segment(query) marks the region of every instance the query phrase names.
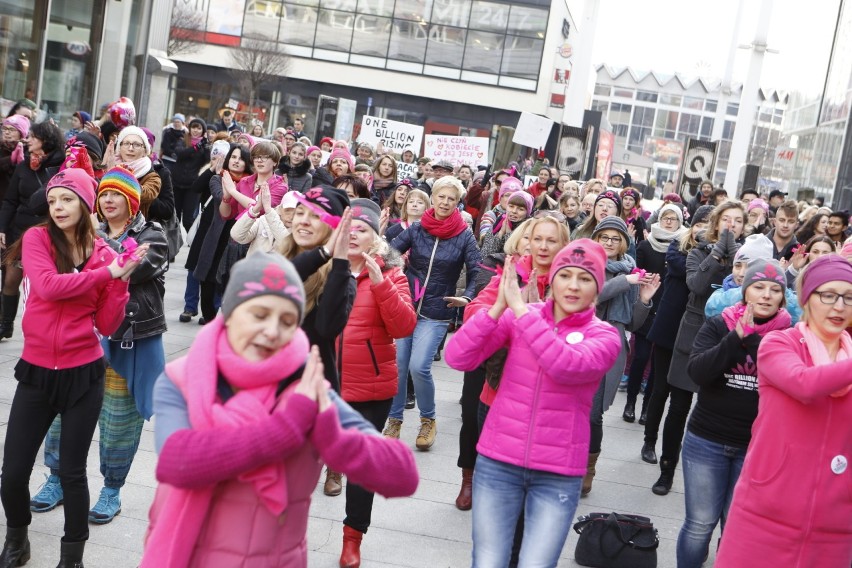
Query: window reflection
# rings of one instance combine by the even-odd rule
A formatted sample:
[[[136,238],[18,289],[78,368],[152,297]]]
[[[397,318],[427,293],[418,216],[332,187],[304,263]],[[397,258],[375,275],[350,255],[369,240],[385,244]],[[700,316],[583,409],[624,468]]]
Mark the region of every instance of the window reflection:
[[[515,5],[511,9],[511,13],[508,22],[508,33],[543,39],[546,31],[548,14],[547,10]]]
[[[427,30],[428,26],[413,22],[401,20],[394,20],[393,28],[388,53],[388,58],[398,59],[406,61],[422,63],[424,61],[427,37]]]
[[[314,8],[302,6],[285,5],[280,23],[279,37],[279,41],[293,45],[311,46],[314,42],[314,36],[317,23],[317,10]]]
[[[333,10],[354,12],[356,9],[357,0],[321,0],[321,7],[328,10]]]
[[[513,36],[506,36],[501,68],[501,74],[530,79],[537,79],[543,46],[543,40]]]
[[[470,22],[470,28],[487,31],[504,32],[508,23],[509,15],[509,5],[505,4],[499,4],[494,2],[474,1],[472,4]]]
[[[351,13],[328,10],[321,8],[318,15],[317,31],[315,42],[315,47],[325,49],[340,51],[349,51],[351,46],[352,34],[355,16],[355,14]]]
[[[393,15],[395,0],[358,0],[357,12],[361,14],[365,14],[389,17]]]
[[[430,27],[426,63],[441,66],[455,68],[460,68],[464,52],[466,33],[465,29],[446,26],[436,26],[434,25]]]
[[[397,0],[396,3],[394,13],[395,18],[419,21],[424,22],[429,22],[432,10],[432,0]]]
[[[472,30],[468,32],[467,47],[465,51],[463,69],[485,73],[498,74],[502,55],[502,45],[504,36],[500,34],[475,31]]]
[[[255,1],[247,4],[243,26],[243,31],[242,36],[247,37],[274,38],[278,36],[279,25],[280,17],[282,13],[282,6],[280,2],[264,1]]]
[[[433,5],[430,23],[435,24],[459,27],[467,27],[469,22],[470,0],[435,0]]]
[[[389,18],[376,17],[368,15],[359,14],[355,17],[354,24],[354,30],[351,53],[381,57],[387,57],[388,45],[392,25]]]

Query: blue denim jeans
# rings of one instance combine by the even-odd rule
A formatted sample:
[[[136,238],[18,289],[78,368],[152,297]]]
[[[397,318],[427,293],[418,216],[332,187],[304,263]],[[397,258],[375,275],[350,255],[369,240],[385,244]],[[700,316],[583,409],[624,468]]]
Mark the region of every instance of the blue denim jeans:
[[[190,313],[197,314],[198,310],[200,295],[200,283],[195,277],[192,270],[187,270],[186,284],[185,288],[184,299],[185,304],[184,311]]]
[[[721,520],[723,530],[735,487],[743,465],[746,449],[725,445],[710,441],[687,431],[684,439],[682,451],[682,462],[685,492],[685,508],[686,518],[678,536],[677,545],[677,568],[700,568],[707,553],[711,538],[717,523]]]
[[[431,369],[433,362],[433,358],[446,332],[449,322],[419,317],[413,335],[396,341],[398,373],[398,394],[394,397],[389,417],[402,420],[407,391],[407,376],[410,371],[413,380],[417,404],[420,411],[420,417],[435,418],[435,389]]]
[[[508,566],[518,517],[523,509],[525,527],[518,566],[542,568],[556,566],[574,519],[580,496],[582,478],[567,476],[510,465],[479,455],[475,467],[473,482],[473,568],[503,568]]]

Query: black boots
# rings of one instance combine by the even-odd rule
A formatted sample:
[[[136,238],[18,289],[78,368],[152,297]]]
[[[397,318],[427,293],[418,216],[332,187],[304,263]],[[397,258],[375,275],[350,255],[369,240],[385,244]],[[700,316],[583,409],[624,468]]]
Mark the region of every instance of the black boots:
[[[5,541],[2,553],[0,553],[0,568],[12,568],[22,566],[29,561],[31,554],[30,543],[28,539],[28,526],[18,528],[7,528]]]
[[[61,548],[60,561],[56,568],[85,568],[82,561],[85,545],[85,541],[73,542],[69,542],[61,541]]]
[[[653,494],[662,495],[667,495],[671,489],[673,482],[677,462],[665,459],[660,460],[661,475],[652,487]]]
[[[650,464],[657,464],[658,460],[655,450],[655,446],[646,442],[643,446],[641,452],[641,459],[646,462]]]
[[[0,307],[2,310],[2,318],[0,318],[0,340],[4,339],[8,339],[12,337],[14,329],[14,321],[17,314],[18,307],[19,295],[15,295],[11,296],[3,294],[0,298]]]
[[[635,401],[633,402],[627,402],[624,409],[623,414],[623,420],[632,424],[635,420]]]

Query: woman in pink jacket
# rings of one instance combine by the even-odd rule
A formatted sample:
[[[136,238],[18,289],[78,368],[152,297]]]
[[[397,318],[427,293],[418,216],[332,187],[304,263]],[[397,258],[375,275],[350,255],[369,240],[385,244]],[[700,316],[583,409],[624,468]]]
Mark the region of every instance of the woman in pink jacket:
[[[401,441],[384,439],[370,424],[337,396],[325,381],[318,347],[311,348],[301,325],[305,314],[305,292],[295,266],[280,255],[258,252],[235,264],[222,300],[222,313],[202,329],[186,356],[169,363],[155,386],[155,447],[159,455],[156,474],[160,483],[149,515],[150,523],[142,563],[142,568],[275,567],[305,567],[308,561],[306,535],[309,505],[324,462],[335,471],[345,472],[350,482],[388,497],[413,494],[419,481],[412,453]]]
[[[523,507],[526,527],[520,554],[520,565],[555,566],[568,534],[579,499],[582,478],[586,470],[590,434],[588,424],[592,399],[601,378],[615,362],[621,345],[617,330],[595,317],[594,301],[605,279],[606,254],[600,245],[584,238],[567,245],[554,259],[549,274],[552,298],[545,303],[527,304],[523,301],[512,261],[506,262],[497,299],[489,311],[480,311],[465,324],[447,345],[446,360],[451,367],[470,372],[501,347],[509,347],[500,387],[480,436],[473,485],[473,567],[507,566],[509,561],[517,519]]]
[[[852,563],[852,429],[852,340],[845,330],[852,324],[852,264],[839,255],[832,254],[821,257],[807,266],[797,281],[797,295],[803,310],[802,320],[789,330],[768,333],[758,349],[758,370],[759,406],[750,444],[734,494],[715,566],[727,568],[803,568],[815,566],[822,568],[848,568]]]
[[[65,532],[61,542],[61,566],[81,566],[88,529],[89,492],[86,473],[87,457],[104,394],[105,369],[99,335],[111,335],[123,320],[128,299],[128,278],[147,252],[147,245],[140,246],[135,253],[119,256],[101,239],[96,236],[91,216],[94,209],[96,181],[81,169],[66,169],[53,176],[45,187],[50,216],[46,222],[29,229],[7,253],[6,259],[23,259],[25,313],[23,317],[24,343],[22,357],[14,369],[18,384],[12,404],[5,439],[0,495],[6,515],[7,534],[0,560],[1,566],[21,566],[29,560],[31,552],[27,532],[31,520],[29,482],[37,452],[55,417],[60,414],[62,420],[60,480],[64,496]]]

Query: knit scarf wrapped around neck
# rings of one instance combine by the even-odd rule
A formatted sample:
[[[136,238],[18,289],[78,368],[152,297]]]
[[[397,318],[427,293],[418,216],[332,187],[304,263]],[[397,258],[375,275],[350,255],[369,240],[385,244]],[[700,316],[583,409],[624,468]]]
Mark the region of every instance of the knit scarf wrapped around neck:
[[[788,329],[791,325],[792,319],[789,313],[785,309],[781,308],[773,317],[762,323],[755,321],[754,332],[762,337],[772,331]],[[722,313],[722,317],[728,330],[732,331],[736,329],[737,322],[741,319],[745,306],[742,302],[739,302],[724,309]]]
[[[647,238],[653,249],[657,252],[665,253],[673,240],[678,239],[688,230],[682,227],[675,231],[669,231],[661,227],[659,223],[655,223],[651,225],[651,230]]]
[[[216,428],[238,428],[265,418],[279,403],[276,393],[280,381],[296,372],[306,361],[310,347],[306,334],[299,328],[289,343],[276,353],[261,362],[249,362],[233,351],[227,338],[227,331],[221,314],[204,327],[197,335],[187,355],[168,364],[165,372],[168,377],[183,376],[187,387],[183,389],[190,425],[195,431]],[[193,490],[170,487],[159,515],[161,522],[157,523],[148,538],[147,548],[170,551],[172,566],[187,566],[216,489],[216,486]],[[253,487],[265,507],[274,515],[282,515],[288,502],[286,473],[283,461],[264,465],[239,476],[240,481]],[[220,373],[237,392],[224,403],[218,397],[217,386]],[[165,523],[164,519],[176,519],[175,523]]]
[[[806,346],[813,362],[815,366],[831,364],[852,358],[852,339],[847,332],[840,335],[840,345],[834,361],[831,360],[827,349],[824,344],[804,322],[798,322],[795,327],[802,335]],[[852,389],[852,384],[845,387],[831,394],[832,397],[839,398],[848,394]]]
[[[123,162],[126,166],[130,168],[137,180],[140,179],[152,170],[153,166],[152,160],[148,156],[144,156],[138,159],[128,162]]]
[[[426,211],[421,219],[421,224],[425,231],[439,239],[450,239],[460,234],[467,229],[467,225],[462,218],[458,209],[454,209],[452,214],[444,220],[438,220],[435,216],[435,211],[433,207]]]
[[[38,151],[36,152],[30,152],[29,159],[29,166],[32,171],[37,171],[40,169],[42,162],[46,159],[46,154],[42,151]]]

